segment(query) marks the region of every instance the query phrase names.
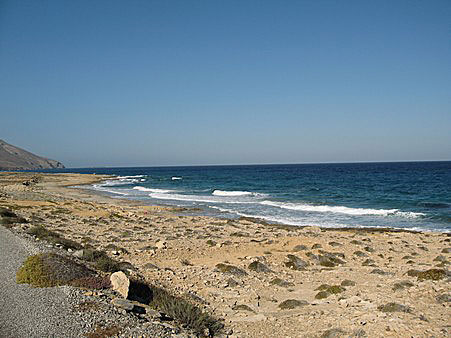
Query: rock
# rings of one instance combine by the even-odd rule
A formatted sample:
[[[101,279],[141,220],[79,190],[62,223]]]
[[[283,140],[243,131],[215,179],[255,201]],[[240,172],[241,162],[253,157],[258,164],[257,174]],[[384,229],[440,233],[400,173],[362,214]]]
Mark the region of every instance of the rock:
[[[131,311],[134,309],[135,305],[131,302],[125,299],[118,298],[114,298],[111,302],[113,305],[121,309],[123,309],[127,311]]]
[[[151,307],[147,307],[145,308],[146,312],[146,315],[151,318],[153,319],[157,319],[162,317],[162,315],[159,311],[149,308]]]
[[[118,292],[122,297],[126,299],[128,297],[130,285],[130,281],[128,277],[126,276],[124,272],[120,271],[114,273],[110,276],[110,280],[112,287],[112,289]]]
[[[451,302],[451,295],[447,294],[441,294],[436,297],[437,302],[442,303],[444,303]]]
[[[306,268],[309,264],[298,257],[294,255],[289,254],[287,257],[289,260],[289,261],[284,263],[286,267],[287,267],[293,270],[305,270]]]
[[[306,247],[308,246],[302,245],[296,245],[292,250],[293,252],[297,252],[309,249]]]
[[[341,282],[341,286],[345,287],[348,286],[355,286],[356,284],[357,283],[351,280],[344,280]]]
[[[155,270],[159,270],[161,269],[157,266],[151,263],[147,263],[143,266],[146,269]]]
[[[258,261],[253,261],[255,262],[250,263],[248,267],[251,270],[256,272],[260,272],[265,273],[272,272],[266,265]]]
[[[282,287],[289,287],[294,286],[294,283],[283,280],[279,278],[275,278],[270,281],[271,286],[272,285],[276,285]]]
[[[324,338],[335,338],[344,337],[346,336],[346,332],[341,329],[337,328],[333,328],[323,332],[323,334],[319,337]]]
[[[163,249],[167,247],[167,243],[165,241],[161,240],[160,240],[156,242],[155,247],[158,249]]]
[[[77,250],[72,254],[73,256],[78,258],[82,258],[84,254],[84,250],[82,248],[81,250]]]
[[[408,281],[400,281],[402,282],[395,283],[392,289],[394,291],[402,290],[406,288],[409,288],[414,286],[414,284]]]
[[[227,286],[230,287],[234,287],[238,286],[238,281],[237,283],[234,279],[230,278],[227,281]]]
[[[247,305],[241,304],[239,305],[235,305],[232,309],[232,310],[239,311],[244,311],[251,312],[255,313],[255,311]]]

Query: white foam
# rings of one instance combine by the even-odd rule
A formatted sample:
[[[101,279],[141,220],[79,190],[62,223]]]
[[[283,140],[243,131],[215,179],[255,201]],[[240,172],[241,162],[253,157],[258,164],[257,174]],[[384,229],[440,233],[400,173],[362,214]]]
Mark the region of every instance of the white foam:
[[[105,188],[104,186],[95,184],[94,183],[93,188],[96,190],[111,193],[126,196],[124,195],[128,195],[128,193],[116,190]]]
[[[146,177],[146,175],[133,175],[131,176],[117,176],[118,179],[127,179],[142,178]]]
[[[176,191],[174,190],[167,190],[163,189],[149,188],[138,186],[136,186],[132,188],[135,190],[146,192],[161,193],[168,193]]]
[[[252,192],[242,191],[230,191],[214,190],[212,194],[212,195],[219,196],[250,196],[254,194]]]
[[[256,203],[251,201],[235,200],[230,199],[226,200],[224,198],[220,197],[205,196],[195,195],[170,194],[166,193],[160,193],[152,193],[148,195],[151,197],[157,199],[170,200],[174,200],[191,202],[214,203],[237,204],[243,204]]]
[[[259,204],[266,205],[290,210],[310,212],[329,213],[338,213],[356,216],[385,216],[394,215],[411,218],[416,218],[425,215],[421,213],[405,212],[400,211],[397,209],[378,209],[356,208],[351,208],[343,206],[312,205],[307,204],[289,203],[269,201],[263,201]]]
[[[175,180],[182,180],[182,177],[178,177],[174,176],[170,179]]]
[[[137,183],[141,180],[138,179],[126,178],[120,178],[116,179],[104,181],[99,185],[104,186],[117,186],[126,185],[130,184]]]

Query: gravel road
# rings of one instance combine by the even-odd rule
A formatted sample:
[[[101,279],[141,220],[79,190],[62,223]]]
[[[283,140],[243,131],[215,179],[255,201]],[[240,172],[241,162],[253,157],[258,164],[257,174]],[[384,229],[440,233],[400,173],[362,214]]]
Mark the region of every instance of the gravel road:
[[[28,242],[6,229],[0,226],[0,265],[1,269],[0,278],[0,337],[76,337],[81,335],[82,325],[70,310],[71,306],[68,300],[69,295],[66,288],[62,287],[56,288],[33,288],[28,285],[16,283],[16,272],[28,255],[36,253],[36,249],[31,246]]]

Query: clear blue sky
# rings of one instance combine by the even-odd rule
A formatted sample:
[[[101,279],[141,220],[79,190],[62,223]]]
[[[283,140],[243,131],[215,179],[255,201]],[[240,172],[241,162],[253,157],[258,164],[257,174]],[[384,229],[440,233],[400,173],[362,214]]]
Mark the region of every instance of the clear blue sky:
[[[0,0],[0,138],[38,154],[57,159],[70,167],[105,166],[276,163],[430,160],[451,159],[451,1],[363,1],[277,1],[213,1],[184,0],[138,1],[80,1]]]

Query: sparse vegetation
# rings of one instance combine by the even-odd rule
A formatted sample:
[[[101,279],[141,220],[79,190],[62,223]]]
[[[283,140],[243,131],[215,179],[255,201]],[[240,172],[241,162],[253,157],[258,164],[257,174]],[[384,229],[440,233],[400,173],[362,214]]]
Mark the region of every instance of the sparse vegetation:
[[[207,336],[213,336],[219,333],[223,327],[223,323],[202,310],[187,300],[173,295],[164,289],[157,287],[152,287],[152,300],[149,305],[154,308],[164,313],[168,316],[175,319],[184,325],[190,328],[200,335]]]
[[[5,208],[0,207],[0,224],[8,228],[10,228],[16,224],[23,223],[27,223],[26,219],[17,215],[13,212]]]
[[[42,226],[38,225],[39,226],[34,226],[28,229],[27,232],[28,234],[33,235],[42,240],[44,240],[54,245],[60,245],[67,249],[68,248],[77,250],[83,247],[78,243],[69,239],[64,238],[59,234],[53,231],[49,230]]]
[[[272,285],[276,285],[282,287],[290,287],[295,285],[291,282],[286,281],[279,278],[274,278],[274,279],[270,281],[271,286]]]
[[[287,255],[288,260],[289,261],[284,263],[286,267],[287,267],[293,270],[305,270],[308,265],[309,264],[298,257],[294,255],[288,254],[290,255]]]
[[[442,279],[447,275],[445,270],[443,269],[431,269],[424,271],[414,270],[410,270],[406,273],[410,276],[417,277],[418,281],[428,280],[432,280],[436,281]]]
[[[28,257],[27,259],[17,273],[16,277],[17,283],[24,283],[29,284],[35,287],[48,287],[64,285],[71,285],[75,283],[82,287],[82,280],[87,281],[89,278],[92,282],[96,276],[95,272],[85,266],[78,263],[66,257],[52,253],[43,253]]]
[[[251,312],[255,313],[255,311],[247,305],[241,304],[239,305],[237,305],[232,308],[233,310],[238,311],[244,311]]]
[[[220,272],[225,273],[231,274],[237,276],[243,276],[247,275],[247,272],[242,269],[232,265],[221,263],[220,263],[216,265],[216,267]]]
[[[409,307],[404,305],[392,302],[390,303],[386,303],[388,304],[378,306],[377,310],[384,312],[398,312],[411,313],[412,311]]]
[[[303,300],[288,299],[279,304],[279,308],[282,309],[293,309],[297,307],[304,306],[309,304],[307,301]]]
[[[115,260],[111,258],[103,251],[99,251],[94,249],[89,248],[87,249],[83,249],[82,259],[91,263],[95,266],[94,267],[104,272],[115,272],[121,270],[120,264]]]
[[[266,265],[258,261],[253,261],[255,262],[250,263],[248,267],[250,271],[251,270],[257,272],[267,273],[272,271],[266,266]]]

